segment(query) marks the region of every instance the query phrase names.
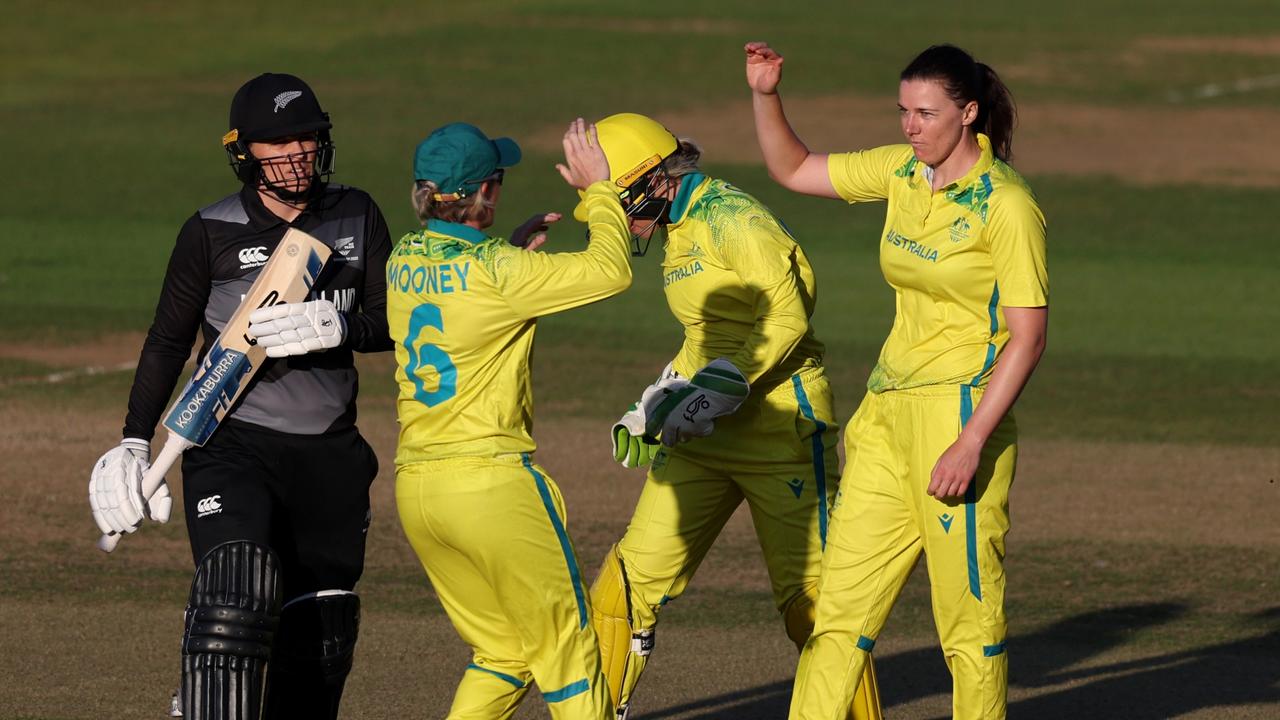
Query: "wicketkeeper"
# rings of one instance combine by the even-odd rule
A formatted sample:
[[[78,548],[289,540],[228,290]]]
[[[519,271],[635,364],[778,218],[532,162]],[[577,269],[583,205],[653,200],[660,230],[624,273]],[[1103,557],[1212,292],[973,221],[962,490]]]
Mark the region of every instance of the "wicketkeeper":
[[[150,498],[141,497],[140,482],[149,462],[150,441],[200,329],[203,334],[202,358],[289,227],[301,229],[334,248],[333,256],[305,302],[257,310],[249,331],[273,357],[206,445],[186,451],[182,466],[186,520],[195,567],[182,644],[182,685],[174,710],[193,720],[276,718],[335,719],[357,639],[360,602],[353,589],[362,572],[369,517],[368,489],[377,471],[376,456],[355,427],[357,379],[352,353],[390,350],[385,313],[384,267],[391,247],[383,216],[370,197],[358,189],[328,183],[335,159],[329,120],[308,84],[291,75],[263,74],[243,85],[232,100],[229,133],[222,139],[242,190],[198,211],[182,227],[169,262],[155,316],[142,350],[130,396],[122,444],[103,455],[93,468],[89,491],[95,521],[104,533],[132,533],[145,517],[164,522],[172,503],[166,486]]]
[[[591,595],[603,663],[620,720],[626,716],[636,684],[654,646],[658,610],[681,595],[725,523],[744,500],[748,503],[769,572],[775,602],[789,637],[800,649],[812,631],[819,566],[828,528],[828,509],[839,478],[832,396],[822,363],[823,349],[810,324],[817,287],[808,259],[779,219],[750,194],[698,170],[699,148],[648,117],[624,112],[598,122],[600,143],[609,159],[613,188],[626,207],[637,255],[643,253],[656,229],[665,230],[663,266],[665,295],[673,315],[684,325],[685,339],[673,361],[613,428],[614,458],[627,467],[649,467],[646,483],[625,535],[607,554]],[[853,718],[877,719],[880,713],[875,673],[867,672],[852,706]]]

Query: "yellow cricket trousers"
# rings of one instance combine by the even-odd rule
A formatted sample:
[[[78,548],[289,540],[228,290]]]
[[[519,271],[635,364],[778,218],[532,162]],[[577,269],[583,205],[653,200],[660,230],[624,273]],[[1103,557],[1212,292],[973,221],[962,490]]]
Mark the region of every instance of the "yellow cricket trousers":
[[[841,720],[888,614],[922,551],[926,557],[935,623],[954,685],[953,712],[956,719],[1005,717],[1007,688],[1006,622],[1004,612],[1005,577],[1002,564],[1009,525],[1008,494],[1016,463],[1016,424],[1008,415],[986,442],[975,478],[964,498],[938,500],[926,493],[937,457],[953,443],[981,397],[981,389],[968,386],[935,386],[867,394],[846,430],[846,463],[822,562],[815,629],[802,654],[789,717],[793,720]]]
[[[462,457],[415,463],[397,468],[396,497],[402,525],[454,627],[475,653],[459,684],[448,718],[496,720],[511,717],[534,680],[556,720],[612,720],[612,709],[606,683],[601,675],[597,637],[590,623],[587,592],[566,527],[564,503],[557,485],[525,454],[494,457]]]
[[[813,368],[793,376],[758,400],[749,401],[734,414],[717,419],[713,434],[660,452],[653,463],[628,529],[618,546],[631,586],[634,625],[636,629],[654,627],[657,609],[683,593],[703,558],[737,507],[746,499],[767,566],[777,608],[785,612],[786,605],[802,595],[811,596],[817,581],[820,555],[827,531],[829,499],[838,477],[837,426],[833,419],[832,395],[822,368]]]

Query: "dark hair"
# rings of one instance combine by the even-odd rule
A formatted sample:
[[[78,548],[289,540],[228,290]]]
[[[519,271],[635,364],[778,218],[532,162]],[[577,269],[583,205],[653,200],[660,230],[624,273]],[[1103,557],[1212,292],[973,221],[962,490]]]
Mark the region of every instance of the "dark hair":
[[[1017,118],[1016,108],[1011,93],[992,68],[975,60],[967,51],[952,45],[944,44],[929,47],[913,59],[901,73],[900,80],[933,80],[941,83],[949,97],[961,107],[971,101],[978,103],[978,115],[972,126],[990,138],[994,154],[1005,162],[1012,157],[1012,137]]]

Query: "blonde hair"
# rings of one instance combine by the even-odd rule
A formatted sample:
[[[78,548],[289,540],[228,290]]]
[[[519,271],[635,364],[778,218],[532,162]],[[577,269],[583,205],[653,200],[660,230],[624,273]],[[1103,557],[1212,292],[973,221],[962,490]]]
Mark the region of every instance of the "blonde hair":
[[[496,201],[489,198],[482,187],[477,192],[457,200],[445,201],[437,200],[434,196],[439,192],[439,188],[434,182],[427,180],[417,180],[411,192],[411,202],[419,222],[424,225],[430,219],[439,219],[447,222],[462,223],[474,220],[483,227],[491,226],[495,215]]]

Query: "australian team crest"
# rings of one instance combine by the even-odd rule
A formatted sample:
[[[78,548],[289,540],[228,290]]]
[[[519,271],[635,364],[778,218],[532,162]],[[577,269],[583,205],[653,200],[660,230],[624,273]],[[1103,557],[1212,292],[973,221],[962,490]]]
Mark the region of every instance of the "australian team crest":
[[[968,238],[971,227],[970,223],[963,217],[960,217],[952,224],[949,230],[951,241],[958,243]]]

